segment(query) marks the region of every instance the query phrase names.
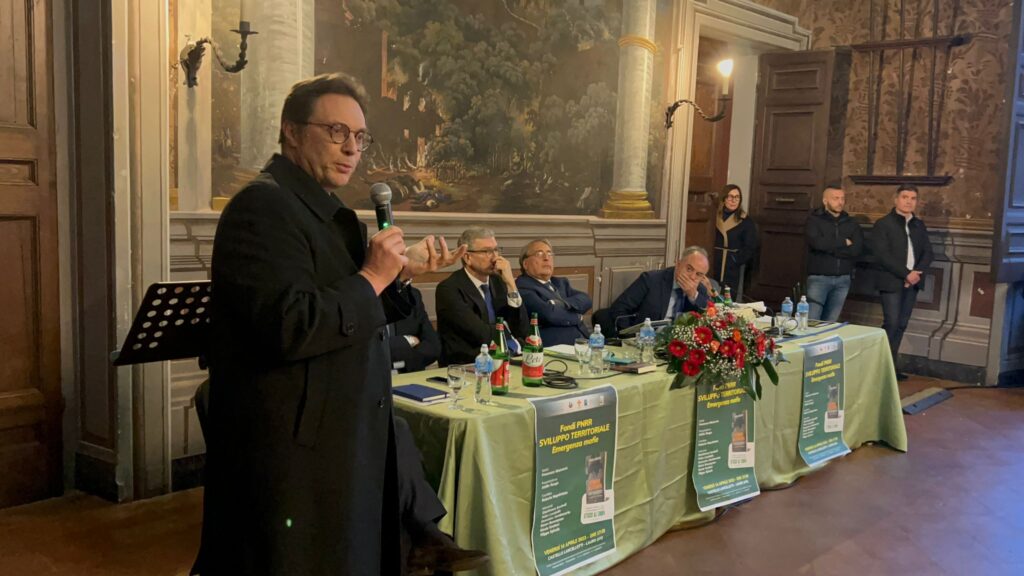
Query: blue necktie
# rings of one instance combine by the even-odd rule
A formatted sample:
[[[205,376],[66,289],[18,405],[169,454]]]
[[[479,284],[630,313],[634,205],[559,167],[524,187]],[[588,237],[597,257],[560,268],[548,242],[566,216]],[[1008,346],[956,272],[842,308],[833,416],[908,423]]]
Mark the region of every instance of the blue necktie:
[[[676,299],[672,316],[674,320],[674,318],[683,313],[686,300],[686,296],[680,287],[676,287],[674,291]]]
[[[493,305],[493,299],[489,288],[489,284],[484,284],[482,287],[485,305],[488,314],[489,322],[494,325],[496,318],[495,311]]]

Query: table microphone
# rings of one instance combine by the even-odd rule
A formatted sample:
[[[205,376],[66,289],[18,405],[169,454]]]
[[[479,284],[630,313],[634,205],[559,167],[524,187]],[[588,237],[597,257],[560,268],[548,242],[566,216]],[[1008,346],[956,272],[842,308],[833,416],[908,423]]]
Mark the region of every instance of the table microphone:
[[[391,204],[392,192],[389,186],[385,183],[381,182],[377,182],[372,185],[370,189],[370,198],[375,206],[375,214],[379,230],[384,230],[393,225],[393,217]]]

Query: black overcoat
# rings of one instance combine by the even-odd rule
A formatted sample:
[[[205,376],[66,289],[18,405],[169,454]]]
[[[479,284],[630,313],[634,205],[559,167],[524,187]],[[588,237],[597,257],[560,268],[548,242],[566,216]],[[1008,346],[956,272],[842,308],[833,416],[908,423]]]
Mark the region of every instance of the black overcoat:
[[[366,230],[354,214],[288,159],[276,154],[258,177],[232,199],[221,216],[214,243],[212,266],[209,432],[201,548],[194,571],[204,575],[372,575],[401,573],[389,356],[384,327],[410,312],[409,298],[393,287],[378,297],[367,280],[357,274],[365,254]]]

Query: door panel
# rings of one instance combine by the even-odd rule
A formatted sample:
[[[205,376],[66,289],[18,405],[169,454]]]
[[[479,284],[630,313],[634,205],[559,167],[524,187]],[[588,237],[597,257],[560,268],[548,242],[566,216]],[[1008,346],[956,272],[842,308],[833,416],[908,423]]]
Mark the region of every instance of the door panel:
[[[56,199],[53,183],[54,149],[50,95],[49,2],[41,0],[0,0],[0,67],[0,271],[0,354],[0,471],[0,508],[60,494],[62,483],[61,458],[61,403],[59,371],[58,269]]]
[[[750,291],[751,296],[774,305],[791,292],[793,286],[804,279],[805,244],[804,229],[809,212],[820,204],[820,194],[827,182],[841,178],[843,123],[847,99],[850,54],[844,50],[814,51],[764,54],[760,57],[755,150],[750,199],[751,213],[761,232],[761,247],[758,264]]]
[[[731,124],[731,107],[724,119],[715,123],[706,122],[695,113],[692,131],[685,239],[686,246],[698,245],[710,250],[714,242],[715,218],[718,205],[718,194],[727,182],[729,141]],[[728,46],[719,40],[700,38],[694,100],[706,113],[713,114],[718,111],[722,82],[716,68],[717,63]],[[689,113],[684,108],[677,113]]]
[[[1022,11],[1019,1],[1014,8],[1014,36],[1011,41],[1010,58],[1014,72],[1011,76],[1014,80],[1009,82],[1007,100],[1014,104],[1008,107],[1010,116],[1009,123],[1006,168],[1001,206],[997,216],[993,247],[993,270],[998,282],[1018,282],[1024,279],[1024,40]]]

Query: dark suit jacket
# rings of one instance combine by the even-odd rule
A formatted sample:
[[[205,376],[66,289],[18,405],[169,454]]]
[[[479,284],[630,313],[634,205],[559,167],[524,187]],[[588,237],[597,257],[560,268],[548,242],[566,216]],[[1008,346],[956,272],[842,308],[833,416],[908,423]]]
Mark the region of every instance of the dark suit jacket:
[[[554,292],[538,280],[523,273],[517,278],[516,284],[529,314],[537,313],[543,345],[573,344],[576,338],[589,336],[590,332],[580,317],[592,307],[592,299],[584,292],[574,289],[566,278],[552,277],[550,281],[555,288]]]
[[[877,266],[880,270],[876,277],[876,286],[879,291],[892,292],[901,290],[906,277],[911,271],[906,267],[907,245],[906,219],[893,209],[890,213],[875,222],[870,239],[872,250]],[[921,272],[927,269],[933,259],[933,251],[925,223],[915,216],[909,223],[910,237],[913,245],[915,261],[914,270]],[[914,286],[918,290],[923,288],[923,281]]]
[[[438,284],[435,295],[436,301],[438,329],[441,340],[441,353],[440,366],[456,363],[471,363],[479,353],[480,345],[490,343],[494,327],[488,319],[485,303],[480,292],[469,278],[464,270],[460,269]],[[511,329],[514,336],[522,342],[528,332],[529,322],[525,305],[515,308],[507,304],[507,290],[503,281],[498,275],[491,275],[489,282],[496,317],[503,317]]]
[[[276,154],[259,175],[232,199],[219,220],[212,256],[211,337],[209,347],[210,387],[203,523],[200,552],[194,570],[205,576],[227,575],[344,574],[372,575],[401,572],[395,445],[391,403],[390,362],[384,327],[411,312],[411,301],[392,286],[378,298],[368,280],[357,274],[365,256],[365,229],[354,213],[286,158]]]
[[[409,290],[414,301],[413,313],[389,326],[389,342],[392,364],[402,360],[405,364],[399,372],[410,372],[423,370],[429,365],[438,360],[441,348],[439,336],[432,325],[423,304],[421,292],[417,289],[410,286]],[[414,348],[404,335],[416,336],[421,341]]]
[[[652,320],[664,319],[672,294],[674,282],[674,266],[661,270],[644,272],[614,301],[609,310],[610,315],[615,321],[616,325],[611,333],[602,327],[602,331],[609,335],[616,335],[619,329],[643,322],[646,317]],[[684,296],[685,300],[683,312],[706,309],[708,301],[708,292],[702,283],[698,288],[697,302],[692,302]]]

